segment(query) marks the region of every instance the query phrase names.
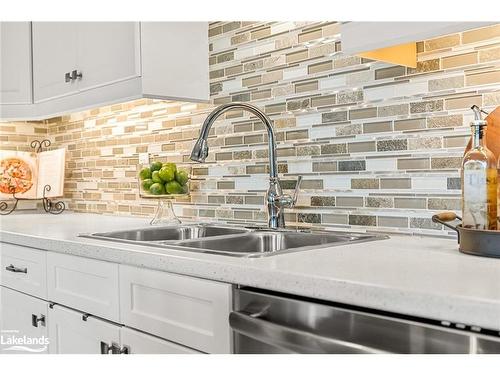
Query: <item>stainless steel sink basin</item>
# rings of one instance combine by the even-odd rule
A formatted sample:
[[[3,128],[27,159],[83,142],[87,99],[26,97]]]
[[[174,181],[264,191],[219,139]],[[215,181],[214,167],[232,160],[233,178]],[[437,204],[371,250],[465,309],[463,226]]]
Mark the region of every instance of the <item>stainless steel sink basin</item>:
[[[143,228],[132,230],[128,230],[100,233],[95,233],[81,236],[127,242],[141,242],[176,241],[209,237],[216,236],[223,236],[239,234],[243,234],[249,231],[248,229],[225,226],[203,225],[194,224],[190,225],[171,226]]]
[[[305,250],[309,250],[332,246],[383,239],[389,237],[384,235],[342,232],[307,232],[301,231],[256,229],[208,224],[193,224],[176,226],[156,227],[100,233],[86,234],[79,235],[85,237],[137,244],[147,246],[178,250],[199,252],[241,257],[260,257]]]
[[[349,243],[380,239],[386,237],[376,235],[364,234],[317,232],[273,231],[256,231],[227,238],[208,238],[190,241],[186,241],[176,244],[183,247],[235,256],[258,257],[267,256],[286,252],[316,249],[324,247]]]

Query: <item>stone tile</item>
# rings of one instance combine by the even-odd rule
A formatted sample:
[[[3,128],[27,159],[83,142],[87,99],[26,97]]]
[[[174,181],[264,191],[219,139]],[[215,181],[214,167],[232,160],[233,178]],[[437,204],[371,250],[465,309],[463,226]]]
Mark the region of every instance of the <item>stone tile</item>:
[[[500,105],[500,91],[496,92],[490,93],[485,93],[483,97],[483,103],[485,106]]]
[[[242,85],[244,86],[248,86],[257,85],[262,83],[262,76],[260,75],[256,75],[258,76],[254,76],[242,79]]]
[[[463,115],[459,115],[437,116],[431,116],[427,118],[427,127],[430,128],[454,127],[458,127],[463,125]]]
[[[253,211],[234,210],[233,213],[233,215],[234,219],[247,220],[252,220],[253,218]]]
[[[411,179],[409,178],[382,178],[380,181],[381,189],[411,189]]]
[[[244,202],[244,197],[242,196],[237,196],[229,195],[225,197],[226,204],[243,204]]]
[[[223,196],[208,196],[208,203],[213,204],[224,204],[225,202],[225,197]]]
[[[500,60],[500,47],[496,47],[496,48],[487,49],[479,51],[479,61],[482,62],[488,62]]]
[[[303,60],[306,60],[308,57],[308,49],[296,52],[295,52],[288,54],[286,54],[286,63],[291,63]]]
[[[377,151],[382,152],[386,151],[390,151],[407,150],[408,146],[408,142],[407,139],[392,139],[390,140],[385,140],[377,141]]]
[[[336,112],[332,112],[322,113],[322,123],[335,122],[342,122],[347,120],[347,111],[334,111]]]
[[[495,70],[497,71],[492,71],[481,73],[474,74],[470,74],[466,75],[466,85],[468,86],[485,85],[500,82],[500,70]]]
[[[339,136],[348,136],[352,135],[361,134],[362,132],[362,124],[349,124],[351,125],[346,125],[342,126],[342,125],[336,127],[336,135]]]
[[[309,137],[308,132],[308,130],[298,130],[296,131],[290,131],[286,132],[286,140],[295,140],[306,139]]]
[[[384,79],[401,76],[405,75],[407,69],[403,66],[392,66],[394,67],[383,68],[375,70],[375,80]]]
[[[445,106],[447,110],[454,109],[460,109],[465,108],[470,109],[471,105],[476,105],[480,107],[482,107],[482,99],[481,95],[472,95],[468,96],[451,98],[445,100]]]
[[[411,159],[398,159],[397,162],[397,168],[401,170],[408,170],[429,169],[430,167],[430,162],[428,158],[415,158]]]
[[[337,171],[337,162],[333,161],[334,162],[313,162],[312,167],[312,171],[315,172],[324,172]]]
[[[217,184],[217,188],[218,190],[225,189],[233,189],[235,188],[235,184],[234,181],[218,181]]]
[[[363,160],[356,160],[352,161],[339,161],[338,164],[338,170],[341,171],[358,171],[365,170],[366,168],[366,162]]]
[[[311,106],[314,107],[318,107],[335,105],[337,101],[337,96],[338,95],[335,94],[331,95],[326,95],[318,96],[311,98]]]
[[[394,121],[394,130],[399,131],[413,130],[417,129],[421,129],[425,128],[426,124],[425,119],[409,119],[407,120],[398,120]]]
[[[310,98],[305,98],[307,99],[303,99],[293,100],[287,101],[287,110],[290,111],[305,109],[310,107]]]
[[[392,131],[392,122],[390,121],[383,121],[381,122],[374,122],[364,123],[363,126],[363,133],[367,134],[371,133],[388,132]]]
[[[376,117],[377,115],[377,108],[375,107],[373,108],[364,108],[352,110],[349,111],[349,119],[354,120],[367,118]]]
[[[323,189],[323,180],[303,180],[301,186],[302,189]]]
[[[338,93],[337,98],[338,104],[343,104],[354,103],[359,102],[363,100],[363,91],[359,90],[355,91],[342,91]]]
[[[431,160],[431,168],[434,169],[456,169],[461,168],[462,158],[463,157],[433,157]]]
[[[375,178],[363,178],[361,179],[352,179],[351,182],[351,189],[379,189],[379,179]]]
[[[408,68],[408,74],[421,73],[439,70],[440,68],[440,59],[429,59],[431,60],[419,61],[417,62],[417,66],[415,69],[411,68]]]
[[[335,197],[331,196],[312,196],[310,201],[310,205],[313,206],[327,206],[331,207],[335,206]]]
[[[410,113],[423,113],[441,111],[443,110],[443,100],[439,99],[441,100],[432,100],[417,102],[410,103]]]
[[[332,61],[325,61],[327,62],[323,62],[309,65],[308,68],[308,74],[314,74],[326,71],[332,70],[333,66],[333,65]]]
[[[349,215],[349,224],[351,225],[364,226],[376,226],[377,222],[376,218],[375,216],[361,215]]]
[[[309,50],[309,57],[312,58],[330,55],[336,51],[336,47],[335,43],[328,43],[326,44],[322,44],[315,46],[311,47]]]
[[[407,104],[398,104],[394,105],[382,106],[378,108],[378,117],[385,117],[403,115],[407,115],[409,110],[409,105]]]
[[[429,91],[434,91],[447,90],[464,87],[464,77],[462,76],[456,76],[454,77],[450,77],[438,79],[430,80],[429,83]]]
[[[394,207],[397,208],[418,209],[425,209],[427,206],[427,202],[425,198],[413,198],[407,197],[401,198],[395,197],[394,200]]]
[[[407,228],[408,226],[408,218],[404,217],[397,217],[379,216],[378,219],[378,226],[385,227]]]
[[[363,197],[342,196],[340,196],[336,198],[336,203],[337,207],[363,207]]]
[[[295,91],[296,93],[300,93],[305,92],[318,90],[318,81],[308,81],[310,82],[306,82],[295,84]]]
[[[350,66],[357,65],[361,64],[361,58],[360,58],[356,56],[343,56],[334,60],[334,67],[335,69],[344,68]]]
[[[298,42],[301,43],[313,40],[318,39],[322,37],[322,31],[321,29],[317,29],[315,30],[309,31],[302,33],[301,32],[298,36]]]
[[[476,64],[478,60],[478,52],[470,52],[472,53],[467,53],[459,55],[446,57],[442,58],[442,68],[445,69],[458,67],[463,66]]]
[[[450,190],[461,190],[461,178],[457,177],[448,177],[447,180],[447,189]]]
[[[429,51],[441,49],[448,48],[459,45],[460,43],[460,34],[451,34],[453,35],[449,35],[425,41],[424,44],[425,51]]]
[[[451,136],[449,137],[444,137],[443,139],[445,148],[450,148],[459,147],[464,149],[464,151],[467,144],[470,139],[470,136]]]
[[[417,138],[413,138],[409,139],[409,149],[411,150],[428,149],[437,149],[442,148],[443,143],[441,137],[421,137]]]
[[[320,146],[310,145],[306,146],[297,147],[297,156],[306,156],[319,155],[320,153]]]
[[[264,203],[264,197],[260,196],[245,196],[245,204],[248,205],[263,205]]]
[[[368,152],[376,151],[376,142],[374,141],[366,141],[364,142],[357,142],[349,143],[348,145],[349,153]]]
[[[411,219],[410,217],[410,228],[428,229],[439,230],[443,227],[442,226],[441,224],[434,223],[430,218],[416,218],[412,217]]]
[[[498,37],[500,36],[500,23],[495,25],[489,26],[487,27],[463,32],[462,37],[462,44],[472,43]]]
[[[393,198],[387,197],[366,197],[365,199],[365,203],[366,207],[381,208],[392,208],[393,206]]]
[[[429,198],[428,201],[428,209],[431,210],[454,210],[458,211],[461,210],[461,205],[460,198]]]
[[[320,214],[302,213],[298,213],[297,216],[297,222],[302,223],[321,223],[321,216]]]
[[[326,224],[336,224],[343,225],[348,224],[348,216],[344,214],[322,214],[322,222]]]
[[[263,38],[270,35],[271,33],[271,27],[267,27],[257,30],[251,32],[251,39],[258,39]]]
[[[327,154],[325,155],[332,154],[343,154],[347,153],[347,146],[344,142],[344,144],[332,144],[322,145],[321,148],[321,154]]]

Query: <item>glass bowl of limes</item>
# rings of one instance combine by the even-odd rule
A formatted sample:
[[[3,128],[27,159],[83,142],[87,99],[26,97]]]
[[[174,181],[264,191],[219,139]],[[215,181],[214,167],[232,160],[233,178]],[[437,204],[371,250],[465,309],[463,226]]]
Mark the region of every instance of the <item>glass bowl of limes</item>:
[[[178,166],[174,163],[170,162],[155,161],[148,165],[138,165],[139,192],[141,197],[150,198],[164,198],[180,196],[189,194],[190,168]]]

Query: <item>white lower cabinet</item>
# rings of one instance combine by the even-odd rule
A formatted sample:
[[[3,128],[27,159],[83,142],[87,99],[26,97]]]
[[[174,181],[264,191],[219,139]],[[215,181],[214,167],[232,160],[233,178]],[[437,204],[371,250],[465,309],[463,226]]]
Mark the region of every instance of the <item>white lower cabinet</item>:
[[[47,326],[47,311],[48,305],[46,301],[39,299],[5,287],[0,287],[0,353],[5,354],[43,354],[47,353],[49,344]]]
[[[120,320],[125,325],[181,344],[208,353],[231,353],[231,332],[228,318],[231,307],[231,285],[228,284],[128,266],[120,266]]]
[[[25,248],[20,246],[3,244],[0,252],[3,268],[0,273],[0,323],[2,339],[1,352],[81,354],[152,354],[232,353],[232,336],[228,319],[231,308],[232,288],[229,284],[129,266],[76,256]],[[14,342],[14,337],[24,337],[41,340],[39,344]],[[3,345],[7,338],[11,339],[12,344]]]
[[[119,345],[120,341],[120,325],[115,324],[92,316],[88,316],[81,312],[67,308],[55,304],[49,311],[48,317],[49,327],[50,349],[50,354],[110,354],[114,344]]]
[[[199,352],[165,340],[98,318],[72,309],[57,305],[53,305],[48,311],[50,347],[49,354],[194,354]]]

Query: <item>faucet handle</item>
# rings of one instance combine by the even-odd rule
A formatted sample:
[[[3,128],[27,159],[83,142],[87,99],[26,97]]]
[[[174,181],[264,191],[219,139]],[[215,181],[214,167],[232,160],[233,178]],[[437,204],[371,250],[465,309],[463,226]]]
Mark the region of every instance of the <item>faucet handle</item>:
[[[302,182],[303,178],[303,176],[299,175],[297,178],[297,180],[294,193],[290,207],[296,206],[295,205],[298,199],[298,197],[300,190],[300,186]]]

